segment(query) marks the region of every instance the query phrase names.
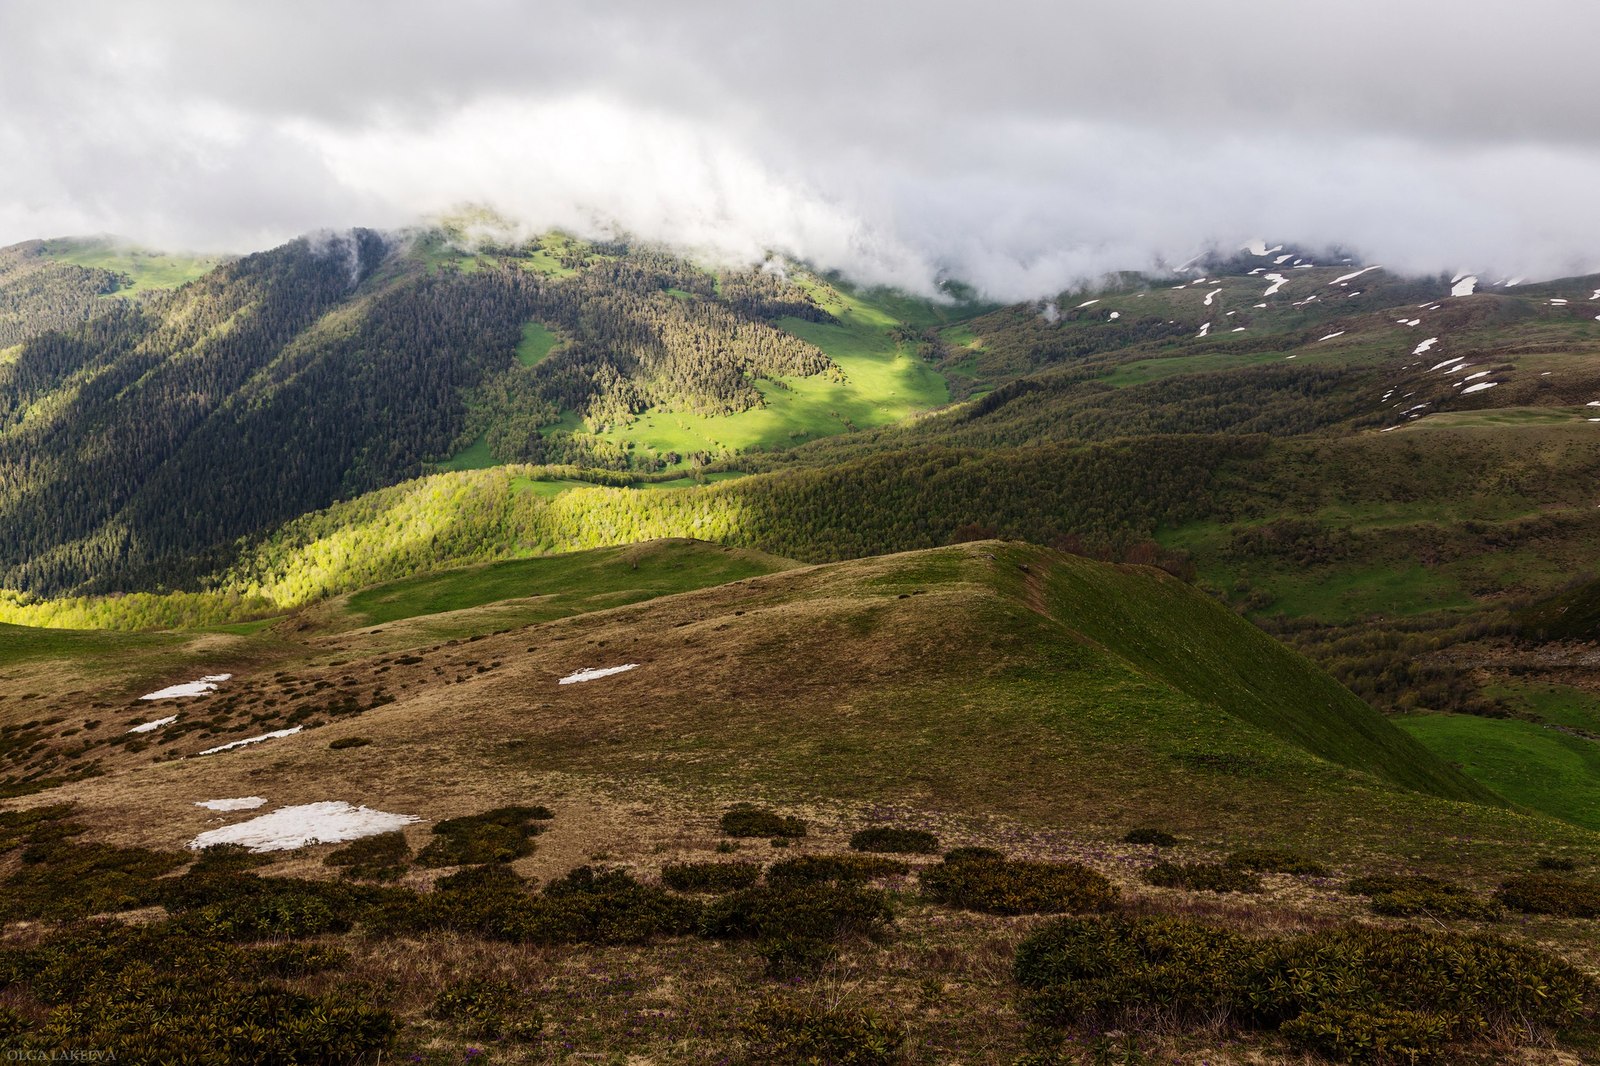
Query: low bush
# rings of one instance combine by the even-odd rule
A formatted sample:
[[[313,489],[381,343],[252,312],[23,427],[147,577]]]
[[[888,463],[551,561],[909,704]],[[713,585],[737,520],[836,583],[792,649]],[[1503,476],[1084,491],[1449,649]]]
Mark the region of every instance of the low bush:
[[[1353,1063],[1452,1062],[1451,1046],[1480,1039],[1533,1039],[1591,1016],[1596,986],[1580,971],[1548,953],[1486,935],[1412,929],[1347,928],[1293,936],[1253,938],[1179,917],[1077,917],[1050,922],[1018,946],[1014,974],[1023,991],[1023,1013],[1037,1025],[1054,1030],[1128,1028],[1160,1024],[1190,1025],[1228,1019],[1243,1027],[1280,1031],[1295,1047]]]
[[[853,884],[755,887],[729,895],[708,904],[700,918],[699,933],[704,937],[720,939],[753,939],[766,962],[768,975],[778,977],[813,973],[834,956],[836,941],[852,935],[877,936],[886,930],[894,915],[883,892]]]
[[[1464,886],[1448,880],[1427,875],[1392,875],[1370,875],[1353,879],[1347,886],[1347,891],[1369,897],[1369,906],[1374,913],[1392,917],[1424,916],[1439,919],[1456,919],[1486,921],[1497,921],[1505,915],[1500,902],[1482,898]]]
[[[325,865],[343,868],[345,876],[360,880],[393,881],[403,875],[412,851],[402,832],[395,831],[355,840],[337,849],[324,858]]]
[[[1123,843],[1135,845],[1149,845],[1162,848],[1175,846],[1178,842],[1177,837],[1170,833],[1159,829],[1145,827],[1130,829],[1123,837]]]
[[[1590,919],[1600,917],[1600,884],[1571,879],[1549,874],[1536,874],[1511,878],[1502,884],[1495,894],[1498,901],[1507,907],[1524,913]]]
[[[330,742],[328,746],[330,750],[344,750],[367,746],[373,742],[370,738],[362,737],[344,737]]]
[[[1053,913],[1099,911],[1109,909],[1117,902],[1118,892],[1106,877],[1078,863],[1013,860],[991,857],[991,852],[952,851],[941,864],[922,869],[920,878],[924,894],[936,901],[965,909],[1000,914]]]
[[[1331,871],[1323,864],[1291,850],[1271,847],[1248,847],[1235,850],[1224,859],[1226,865],[1257,872],[1269,872],[1303,876],[1327,877]]]
[[[661,882],[671,889],[688,892],[722,893],[750,887],[758,880],[762,869],[760,864],[752,862],[687,862],[665,865],[661,872]]]
[[[904,862],[873,856],[841,855],[807,855],[779,861],[768,868],[766,876],[769,885],[783,885],[820,884],[834,882],[864,882],[886,877],[905,876],[911,868]]]
[[[834,1066],[888,1066],[899,1061],[906,1034],[901,1026],[867,1010],[827,1009],[770,1002],[758,1006],[741,1026],[750,1062],[772,1063],[776,1066],[808,1066],[825,1063]]]
[[[1535,866],[1541,870],[1555,872],[1573,872],[1579,867],[1576,860],[1565,857],[1546,856],[1538,859]]]
[[[696,929],[700,913],[698,906],[659,888],[642,884],[622,870],[597,870],[584,866],[547,885],[537,902],[530,925],[519,938],[538,943],[588,943],[601,944],[640,943],[657,936],[689,934]]]
[[[781,815],[773,811],[741,803],[729,809],[720,819],[720,827],[727,836],[739,838],[762,837],[784,839],[805,837],[807,824],[799,818]]]
[[[852,850],[873,852],[919,854],[933,854],[939,850],[939,838],[934,833],[924,830],[883,826],[863,829],[853,834],[848,844]]]
[[[438,867],[512,861],[534,851],[533,837],[544,831],[542,822],[552,817],[551,811],[541,806],[505,806],[474,815],[443,820],[433,826],[434,839],[419,852],[417,861],[421,866]]]
[[[0,896],[0,920],[35,919],[67,920],[148,906],[158,901],[160,890],[156,879],[189,861],[181,853],[157,852],[142,848],[123,848],[97,843],[78,843],[62,838],[30,843],[22,850],[20,867],[4,882],[5,890]]]
[[[427,1013],[430,1018],[452,1024],[468,1036],[488,1040],[509,1039],[523,1041],[535,1038],[543,1026],[543,1018],[522,991],[508,981],[472,978],[451,983],[440,991]]]
[[[1258,893],[1264,889],[1260,877],[1250,870],[1222,863],[1185,863],[1161,862],[1146,870],[1142,876],[1144,881],[1153,886],[1219,893]]]
[[[263,978],[294,979],[342,968],[349,963],[351,957],[349,952],[337,947],[319,944],[282,943],[263,946],[244,953],[243,957],[252,976]]]

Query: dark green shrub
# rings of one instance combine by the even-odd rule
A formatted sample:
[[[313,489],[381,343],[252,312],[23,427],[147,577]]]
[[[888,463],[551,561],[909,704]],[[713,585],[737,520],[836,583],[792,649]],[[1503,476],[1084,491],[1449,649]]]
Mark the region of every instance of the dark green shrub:
[[[1454,882],[1427,875],[1387,874],[1383,875],[1365,875],[1351,880],[1346,886],[1346,891],[1356,895],[1374,896],[1399,892],[1421,892],[1468,893],[1467,889]]]
[[[319,944],[282,943],[248,950],[243,956],[252,976],[263,978],[294,979],[341,968],[349,963],[351,956],[345,949]]]
[[[1291,1046],[1316,1053],[1336,1061],[1363,1064],[1421,1064],[1442,1061],[1450,1036],[1450,1022],[1435,1014],[1381,1007],[1355,1009],[1331,1005],[1325,1008],[1303,1014],[1283,1024],[1281,1031]]]
[[[474,815],[443,820],[433,827],[434,838],[417,856],[418,865],[433,867],[512,861],[533,852],[534,846],[531,838],[544,831],[542,822],[552,817],[551,811],[541,806],[506,806]]]
[[[810,1066],[824,1063],[833,1066],[888,1066],[899,1061],[906,1034],[902,1027],[867,1010],[820,1010],[815,1008],[770,1002],[758,1006],[741,1027],[751,1062],[771,1063],[775,1066]]]
[[[196,874],[245,870],[269,864],[274,861],[272,855],[252,853],[245,845],[233,844],[218,844],[203,848],[189,872]]]
[[[41,843],[83,833],[88,829],[85,825],[65,821],[75,809],[73,804],[55,804],[13,811],[0,811],[0,852],[7,851],[27,843]]]
[[[1177,837],[1163,830],[1146,827],[1130,829],[1123,837],[1123,843],[1135,845],[1150,845],[1162,848],[1175,846],[1178,842]]]
[[[1573,872],[1579,867],[1576,860],[1565,857],[1546,856],[1538,859],[1535,866],[1541,870],[1555,872]]]
[[[1078,863],[1011,860],[966,852],[951,852],[940,865],[923,868],[920,878],[924,894],[936,901],[965,909],[1000,914],[1083,912],[1107,910],[1119,899],[1117,889],[1102,875]]]
[[[1511,878],[1503,883],[1496,893],[1496,898],[1508,908],[1526,913],[1589,919],[1600,917],[1600,884],[1569,879],[1549,874],[1534,874]]]
[[[924,830],[883,826],[863,829],[853,834],[849,842],[850,849],[860,851],[915,854],[931,854],[937,852],[940,840],[934,833]]]
[[[754,939],[772,977],[814,972],[834,955],[833,943],[841,938],[856,935],[877,936],[887,928],[893,916],[886,896],[881,891],[848,884],[751,887],[709,903],[702,913],[699,930],[701,936],[720,939]]]
[[[1243,991],[1239,981],[1258,948],[1253,941],[1237,934],[1177,918],[1088,917],[1056,919],[1025,941],[1018,950],[1013,974],[1025,991],[1024,1011],[1034,1023],[1059,1028],[1093,1025],[1101,1028],[1135,1026],[1159,1016],[1172,1021],[1193,1022],[1224,1012],[1238,1002]]]
[[[1395,917],[1424,916],[1440,919],[1456,919],[1494,921],[1503,917],[1503,910],[1498,902],[1481,898],[1464,886],[1448,880],[1427,875],[1396,874],[1392,875],[1369,875],[1353,879],[1347,886],[1347,891],[1369,897],[1369,905],[1374,913]]]
[[[359,880],[393,881],[404,874],[411,850],[402,831],[394,831],[352,841],[327,855],[324,860],[325,865],[344,868],[345,876]]]
[[[833,882],[862,882],[888,877],[903,876],[911,870],[905,862],[873,856],[839,855],[833,856],[807,855],[779,861],[768,868],[766,875],[767,883],[774,886],[787,885],[818,884]]]
[[[330,742],[328,746],[330,750],[344,750],[367,746],[373,742],[369,737],[344,737]]]
[[[760,877],[762,866],[753,862],[688,862],[665,865],[660,873],[663,885],[678,891],[722,893],[750,887]]]
[[[798,818],[780,815],[773,811],[747,804],[739,804],[729,809],[720,820],[721,829],[727,836],[736,837],[800,838],[806,836],[806,823]]]
[[[287,878],[265,878],[252,874],[227,871],[213,872],[192,870],[180,877],[160,881],[158,901],[177,916],[177,924],[191,936],[218,941],[243,941],[298,938],[348,931],[380,897],[370,893],[390,891],[329,882]]]
[[[1235,850],[1223,861],[1227,865],[1256,872],[1271,872],[1302,876],[1327,877],[1331,871],[1323,864],[1291,850],[1272,847],[1248,847]]]
[[[527,882],[504,864],[489,864],[466,868],[440,879],[429,894],[399,893],[379,906],[369,919],[370,930],[379,935],[447,930],[498,940],[523,940],[538,908]]]
[[[63,838],[28,844],[21,853],[22,864],[5,883],[5,891],[0,894],[0,920],[45,918],[63,920],[148,906],[158,901],[159,889],[156,879],[188,861],[186,855],[91,843],[79,844]]]
[[[1261,879],[1250,870],[1221,863],[1184,863],[1160,862],[1142,874],[1143,881],[1154,886],[1220,893],[1257,893],[1263,890]]]
[[[427,1012],[428,1017],[453,1024],[469,1036],[489,1040],[499,1039],[528,1040],[537,1036],[543,1024],[542,1017],[523,992],[509,982],[497,980],[468,979],[454,982],[442,989]]]
[[[1373,1063],[1441,1061],[1450,1045],[1481,1039],[1531,1038],[1567,1027],[1592,1014],[1595,985],[1581,971],[1542,951],[1483,934],[1354,926],[1298,936],[1251,938],[1179,917],[1060,919],[1043,927],[1019,946],[1015,969],[1027,1018],[1048,1029],[1102,1029],[1229,1019],[1236,1025],[1269,1030],[1281,1027],[1293,1044],[1347,1061]]]
[[[642,884],[622,870],[595,870],[584,865],[546,886],[530,916],[530,923],[517,939],[540,943],[639,943],[660,935],[679,935],[694,932],[700,915],[698,906],[657,887]]]

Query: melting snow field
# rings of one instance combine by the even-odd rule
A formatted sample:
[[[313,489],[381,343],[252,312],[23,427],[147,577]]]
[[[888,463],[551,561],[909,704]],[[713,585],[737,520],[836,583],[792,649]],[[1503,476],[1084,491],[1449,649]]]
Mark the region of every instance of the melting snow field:
[[[1486,390],[1494,387],[1499,383],[1495,382],[1481,382],[1469,386],[1462,390],[1463,394],[1472,393]]]
[[[1368,272],[1374,270],[1381,269],[1381,266],[1371,266],[1340,276],[1328,284],[1332,285],[1336,285],[1344,283],[1359,277]]]
[[[1477,275],[1467,275],[1457,279],[1452,286],[1451,295],[1457,297],[1472,295],[1475,291],[1478,280]]]
[[[1264,292],[1263,296],[1270,296],[1277,292],[1287,281],[1286,277],[1278,273],[1269,273],[1264,275],[1264,279],[1272,283],[1270,287]]]
[[[1220,287],[1207,293],[1204,298],[1204,306],[1211,306],[1215,297],[1223,291]]]
[[[1211,327],[1211,323],[1207,322],[1201,326],[1197,336],[1202,338],[1207,336]]]
[[[1424,354],[1434,345],[1438,342],[1439,337],[1433,337],[1425,340],[1416,346],[1411,354],[1416,355]]]
[[[175,722],[178,716],[175,714],[166,717],[137,725],[129,729],[127,733],[145,733]]]
[[[253,737],[243,739],[201,751],[198,755],[208,755],[272,739],[280,738],[296,734],[302,730],[303,726],[294,727],[275,731]]]
[[[155,700],[171,698],[199,696],[216,690],[219,684],[231,679],[231,674],[205,675],[196,681],[172,686],[141,696],[140,700]]]
[[[1098,298],[1085,301],[1078,306],[1080,309],[1089,307],[1099,302]]]
[[[635,669],[639,664],[627,664],[619,666],[604,668],[582,669],[558,680],[558,684],[563,685],[581,683]]]
[[[1320,341],[1325,341],[1344,335],[1345,331],[1336,331],[1338,332],[1331,333],[1320,338]]]
[[[205,801],[197,801],[194,805],[213,811],[225,812],[258,808],[267,802],[264,797],[251,796],[245,797],[220,799]]]
[[[280,808],[270,813],[243,822],[202,833],[189,842],[188,847],[196,850],[219,844],[237,844],[246,846],[253,853],[289,850],[315,843],[338,843],[397,830],[420,820],[417,816],[383,812],[364,807],[353,807],[344,801],[328,801]]]

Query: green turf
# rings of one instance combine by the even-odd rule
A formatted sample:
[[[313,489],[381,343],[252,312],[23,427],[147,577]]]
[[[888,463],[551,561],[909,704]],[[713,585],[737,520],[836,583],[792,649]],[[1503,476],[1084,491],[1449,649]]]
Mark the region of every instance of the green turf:
[[[348,609],[366,625],[469,608],[516,598],[541,597],[524,624],[710,586],[770,572],[792,564],[758,553],[739,551],[688,540],[677,540],[502,562],[399,580],[364,590],[349,597]]]
[[[448,471],[458,471],[484,469],[499,465],[491,453],[486,438],[481,437],[445,461],[439,464],[440,469]]]
[[[1519,713],[1537,718],[1541,722],[1600,735],[1600,695],[1567,685],[1548,683],[1508,683],[1487,687],[1486,694],[1502,701]]]
[[[117,295],[137,295],[151,291],[178,287],[203,275],[225,260],[221,257],[174,254],[149,250],[103,238],[68,238],[45,242],[43,252],[50,258],[88,268],[98,268],[128,275],[132,282],[117,291]]]
[[[521,339],[516,348],[516,357],[523,366],[534,366],[546,358],[559,342],[559,338],[543,324],[536,321],[530,321],[523,326]]]
[[[1231,353],[1224,351],[1207,351],[1184,356],[1146,359],[1120,365],[1103,379],[1108,384],[1118,387],[1137,385],[1177,375],[1200,373],[1281,362],[1285,360],[1285,353],[1276,351],[1266,352]]]
[[[749,450],[784,446],[852,430],[889,424],[949,402],[949,391],[943,378],[909,348],[896,343],[889,334],[900,322],[885,307],[866,298],[835,292],[828,309],[840,320],[836,323],[818,323],[792,318],[780,320],[779,326],[822,349],[845,372],[843,383],[828,375],[755,382],[765,399],[765,405],[727,416],[707,416],[650,409],[632,424],[615,428],[599,436],[613,443],[684,456],[700,451],[730,455]]]
[[[1440,758],[1458,765],[1470,776],[1522,806],[1592,829],[1600,829],[1600,742],[1567,734],[1542,724],[1512,719],[1492,719],[1474,716],[1441,714],[1401,718],[1397,723]]]

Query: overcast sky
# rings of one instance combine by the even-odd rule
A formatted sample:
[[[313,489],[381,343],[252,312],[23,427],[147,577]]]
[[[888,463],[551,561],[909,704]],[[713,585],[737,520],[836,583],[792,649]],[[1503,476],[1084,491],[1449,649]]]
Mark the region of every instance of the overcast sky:
[[[511,3],[506,0],[72,3],[0,1],[0,241],[104,231],[170,247],[251,251],[312,229],[403,225],[465,202],[488,203],[533,229],[615,227],[729,258],[784,252],[873,281],[926,289],[940,274],[967,278],[1000,298],[1045,295],[1107,270],[1181,262],[1210,245],[1226,249],[1251,238],[1344,246],[1394,269],[1545,277],[1600,270],[1600,5],[1590,0],[1353,0],[1315,5],[1297,0],[980,2]]]

